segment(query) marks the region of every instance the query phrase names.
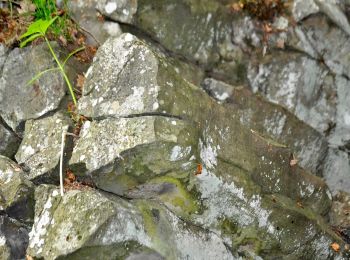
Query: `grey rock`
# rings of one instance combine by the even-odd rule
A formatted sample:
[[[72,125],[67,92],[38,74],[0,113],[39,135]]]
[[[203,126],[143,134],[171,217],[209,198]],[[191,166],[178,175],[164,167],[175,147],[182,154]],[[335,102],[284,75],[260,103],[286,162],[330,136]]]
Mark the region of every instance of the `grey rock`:
[[[57,109],[61,100],[65,94],[66,88],[63,78],[59,72],[49,72],[45,74],[32,85],[26,85],[36,74],[46,69],[55,67],[56,65],[46,43],[37,46],[27,47],[22,49],[16,48],[10,52],[4,64],[2,76],[0,79],[0,114],[9,126],[16,131],[20,124],[29,119],[34,119],[44,115],[50,111]],[[53,44],[56,51],[58,50],[57,44]]]
[[[306,17],[312,14],[319,12],[319,8],[317,4],[316,4],[314,0],[295,0],[293,4],[293,15],[296,20],[296,21],[300,21]]]
[[[3,66],[7,57],[9,50],[4,44],[0,44],[0,75],[2,75]]]
[[[0,119],[0,155],[6,156],[7,157],[12,158],[15,154],[16,153],[20,143],[20,138],[12,131],[7,128],[2,124]]]
[[[217,1],[180,1],[168,0],[161,4],[157,1],[144,1],[138,1],[138,9],[135,15],[133,23],[136,27],[140,28],[148,33],[166,48],[187,58],[193,60],[210,67],[220,59],[220,55],[217,46],[225,44],[228,35],[232,35],[232,28],[231,26],[232,18],[227,11],[227,7]]]
[[[271,136],[271,138],[282,144],[286,145],[292,149],[299,165],[315,174],[320,174],[319,167],[322,163],[328,149],[328,144],[326,138],[312,128],[307,124],[299,120],[292,114],[281,107],[265,100],[257,95],[252,94],[248,89],[241,87],[236,87],[211,78],[206,78],[202,85],[207,92],[220,102],[224,102],[229,104],[234,107],[233,113],[237,116],[242,124],[266,136]]]
[[[130,247],[131,254],[134,250],[129,244],[136,243],[154,250],[157,254],[170,259],[179,259],[188,257],[192,259],[233,259],[232,255],[225,246],[222,240],[214,233],[184,222],[164,207],[150,201],[127,201],[120,198],[108,195],[89,189],[81,191],[77,190],[68,191],[61,199],[57,189],[46,186],[40,186],[36,191],[37,200],[35,221],[29,240],[28,254],[34,257],[43,257],[47,259],[53,259],[73,253],[81,248],[87,248],[97,246],[90,256],[98,257],[104,246],[114,245],[115,251],[120,252],[127,256]]]
[[[34,185],[30,181],[26,179],[25,175],[20,166],[6,157],[0,156],[0,200],[1,198],[0,209],[6,212],[8,216],[22,222],[23,223],[30,224],[33,222],[34,214]]]
[[[248,256],[254,252],[244,246],[244,237],[249,237],[255,246],[265,243],[262,251],[256,252],[261,256],[287,256],[292,258],[333,257],[334,252],[329,249],[329,244],[337,237],[321,218],[330,210],[331,194],[323,181],[290,162],[292,152],[285,146],[256,131],[252,131],[241,123],[235,107],[230,104],[219,104],[198,87],[181,77],[164,57],[137,38],[129,34],[125,34],[118,38],[107,40],[96,55],[95,60],[87,74],[85,90],[78,106],[81,113],[90,116],[94,122],[86,124],[86,132],[83,127],[79,143],[74,147],[71,165],[79,173],[95,176],[94,180],[98,187],[128,198],[151,200],[165,206],[188,222],[214,231],[235,248],[240,248],[243,255]],[[94,146],[96,152],[102,149],[103,160],[94,160]],[[296,200],[303,205],[299,208]]]
[[[339,191],[343,190],[344,191],[348,191],[350,188],[350,161],[348,153],[335,149],[330,148],[324,162],[323,169],[323,175],[329,187],[333,194],[335,194]]]
[[[98,51],[98,57],[94,63],[89,69],[86,74],[86,81],[84,85],[83,97],[79,100],[78,107],[80,113],[90,117],[98,117],[110,115],[119,116],[137,114],[144,110],[143,104],[140,103],[147,86],[153,86],[153,93],[154,105],[156,109],[156,103],[157,88],[155,80],[157,61],[152,55],[150,50],[146,49],[141,45],[139,46],[133,45],[135,38],[130,34],[123,34],[118,42],[110,37],[102,47]],[[122,81],[125,77],[120,76],[128,69],[133,69],[134,78],[127,78],[128,82]],[[121,88],[122,84],[132,85],[132,88]],[[148,62],[147,67],[142,66],[141,62],[147,60]],[[104,63],[105,59],[108,59],[109,63]],[[155,75],[153,77],[149,76],[151,74]],[[117,55],[121,58],[116,59]],[[111,77],[105,77],[106,74]],[[127,61],[127,63],[119,61]],[[125,97],[129,97],[125,101]]]
[[[330,223],[334,226],[336,226],[342,228],[349,228],[350,226],[350,216],[349,212],[350,208],[350,194],[346,192],[340,192],[334,196],[331,210],[330,215]]]
[[[28,232],[25,227],[17,221],[6,216],[0,214],[0,255],[1,259],[7,260],[18,259],[24,259],[26,254],[26,249],[28,245]]]
[[[248,76],[253,92],[257,92],[261,93],[270,101],[286,108],[300,119],[307,123],[321,133],[327,131],[331,123],[336,121],[336,100],[337,91],[335,84],[335,80],[331,73],[324,67],[314,60],[299,54],[292,54],[282,53],[278,55],[275,52],[274,55],[265,56],[265,59],[257,64],[254,61],[249,65]]]
[[[333,131],[329,137],[329,141],[330,145],[334,147],[338,146],[340,147],[345,146],[350,140],[350,107],[348,101],[350,97],[350,81],[344,77],[337,76],[335,83],[337,90],[337,96],[338,98],[336,108],[337,110],[336,125]]]
[[[76,0],[68,2],[68,7],[73,18],[77,21],[79,25],[90,33],[86,35],[88,43],[95,46],[103,43],[108,37],[112,36],[117,37],[122,33],[121,29],[118,23],[110,21],[101,21],[98,16],[97,7],[101,1],[93,0]],[[93,37],[90,35],[92,33]]]
[[[137,10],[137,5],[138,1],[136,0],[104,0],[100,1],[96,1],[96,7],[101,13],[107,17],[108,17],[113,20],[124,23],[131,23],[133,17]]]
[[[331,0],[298,0],[293,2],[293,15],[296,21],[300,21],[313,14],[320,12],[324,13],[334,23],[346,33],[350,36],[350,25],[348,20],[344,12],[344,6],[341,4],[345,1]]]
[[[346,16],[338,3],[342,1],[328,0],[329,1],[321,0],[314,0],[320,9],[320,11],[327,15],[332,21],[333,22],[347,34],[350,36],[350,25],[348,20]]]
[[[328,21],[327,17],[320,15],[313,16],[305,20],[301,25],[296,27],[296,37],[292,36],[289,37],[288,44],[295,48],[307,53],[318,60],[322,60],[332,72],[340,76],[345,75],[349,78],[349,65],[348,56],[350,45],[349,47],[348,41],[349,35],[338,27]]]
[[[35,120],[28,120],[25,125],[24,137],[17,153],[15,157],[18,163],[25,166],[29,170],[28,177],[30,180],[37,181],[57,181],[59,177],[58,172],[58,168],[60,156],[61,144],[61,137],[63,131],[67,132],[70,125],[70,118],[59,111],[52,116]]]

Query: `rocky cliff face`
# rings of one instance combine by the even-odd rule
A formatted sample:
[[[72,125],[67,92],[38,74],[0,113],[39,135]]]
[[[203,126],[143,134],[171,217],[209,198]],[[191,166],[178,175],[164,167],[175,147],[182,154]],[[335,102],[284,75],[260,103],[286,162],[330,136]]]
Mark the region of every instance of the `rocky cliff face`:
[[[347,259],[349,238],[348,194],[350,179],[348,151],[348,94],[350,87],[348,80],[347,38],[350,31],[347,19],[347,5],[335,4],[331,1],[295,1],[284,14],[277,15],[271,23],[263,22],[243,10],[232,13],[229,8],[233,2],[200,0],[132,1],[71,1],[70,5],[76,18],[95,25],[92,30],[102,44],[87,72],[82,95],[78,102],[78,113],[85,118],[78,136],[66,139],[64,149],[64,167],[74,173],[78,182],[67,187],[62,197],[58,187],[62,132],[71,131],[75,124],[61,106],[65,101],[63,80],[58,76],[42,78],[38,89],[23,86],[27,80],[52,61],[44,55],[37,68],[26,68],[38,51],[47,51],[42,45],[21,50],[0,49],[1,84],[0,89],[0,139],[0,208],[0,255],[5,259],[18,259],[28,255],[35,258],[54,259],[249,259],[289,258],[294,259]],[[106,23],[121,27],[126,32],[116,37],[107,37]],[[95,7],[110,21],[98,23],[93,16]],[[10,68],[25,72],[22,78],[14,78]],[[28,62],[20,65],[13,63],[17,56]],[[14,97],[13,86],[17,86],[18,100]],[[87,16],[81,16],[79,7],[88,12]],[[271,26],[272,31],[266,32],[266,26]]]

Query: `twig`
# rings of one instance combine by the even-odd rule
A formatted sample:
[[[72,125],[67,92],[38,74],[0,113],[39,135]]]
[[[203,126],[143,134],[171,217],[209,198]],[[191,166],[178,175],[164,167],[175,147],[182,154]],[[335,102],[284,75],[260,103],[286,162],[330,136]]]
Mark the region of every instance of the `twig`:
[[[99,46],[101,46],[101,44],[93,34],[83,27],[71,16],[70,15],[70,19],[83,31],[91,36],[98,45]]]
[[[62,132],[61,147],[61,151],[60,155],[61,153],[60,160],[60,191],[62,198],[64,194],[63,181],[63,165],[64,149],[64,143],[66,134],[66,130],[63,130]]]
[[[64,149],[64,145],[65,137],[68,136],[72,136],[76,137],[78,136],[72,133],[66,132],[66,130],[63,130],[62,133],[61,145],[60,160],[60,191],[62,198],[64,194],[63,179],[63,165]]]

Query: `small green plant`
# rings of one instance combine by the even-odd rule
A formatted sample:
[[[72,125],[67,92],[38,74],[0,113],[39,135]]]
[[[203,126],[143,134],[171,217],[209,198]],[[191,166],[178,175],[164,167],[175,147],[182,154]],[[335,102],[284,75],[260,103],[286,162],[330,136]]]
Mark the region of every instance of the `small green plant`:
[[[59,70],[63,76],[67,85],[74,104],[76,107],[76,99],[73,87],[69,80],[67,75],[65,72],[64,67],[69,58],[76,53],[84,49],[85,47],[79,48],[68,54],[65,60],[61,63],[58,58],[51,45],[50,42],[46,36],[46,33],[48,29],[56,20],[59,17],[57,16],[49,20],[40,19],[32,23],[24,34],[20,36],[21,43],[20,46],[21,48],[36,39],[42,37],[45,41],[54,59],[57,64],[57,68],[51,68],[40,72],[29,81],[27,85],[31,84],[38,79],[44,74],[51,71]]]
[[[44,20],[51,20],[52,18],[52,14],[58,13],[57,12],[57,10],[55,0],[32,0],[33,3],[36,7],[35,13],[34,15],[37,20],[43,19]]]

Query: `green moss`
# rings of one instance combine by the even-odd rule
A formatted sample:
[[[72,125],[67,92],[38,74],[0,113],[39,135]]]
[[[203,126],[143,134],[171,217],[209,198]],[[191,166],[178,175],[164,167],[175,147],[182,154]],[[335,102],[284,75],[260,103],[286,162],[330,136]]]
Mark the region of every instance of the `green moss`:
[[[175,256],[174,248],[171,241],[171,236],[173,229],[165,216],[164,217],[165,213],[161,206],[153,202],[149,201],[142,200],[137,202],[137,206],[142,214],[144,225],[145,230],[147,234],[152,240],[152,248],[164,256],[166,256],[166,259],[176,259]]]
[[[116,177],[115,181],[119,184],[128,189],[132,188],[138,185],[138,182],[131,176],[123,174]]]
[[[167,176],[157,178],[153,179],[150,183],[168,183],[172,184],[177,188],[169,193],[162,194],[159,198],[165,203],[171,204],[176,209],[180,209],[179,215],[180,214],[185,215],[189,215],[194,213],[199,210],[198,209],[198,205],[195,198],[191,195],[179,180],[175,178]]]
[[[237,231],[237,224],[233,222],[229,219],[226,218],[221,221],[220,228],[223,235],[232,235],[236,233]]]
[[[187,4],[190,5],[191,11],[194,14],[199,14],[203,13],[216,12],[219,7],[219,3],[217,1],[209,0],[186,0]]]
[[[233,248],[238,248],[241,246],[249,246],[249,248],[253,250],[256,254],[259,254],[260,250],[265,247],[265,243],[261,238],[261,234],[258,233],[262,231],[260,231],[253,226],[247,226],[249,227],[244,227],[238,230],[239,236],[235,237],[232,242]],[[266,241],[270,238],[265,237]]]
[[[144,227],[146,231],[146,232],[151,238],[153,240],[156,240],[157,236],[157,226],[153,218],[154,218],[152,214],[151,209],[143,203],[138,203],[138,207],[142,215],[144,223]],[[154,242],[156,241],[152,241]]]

